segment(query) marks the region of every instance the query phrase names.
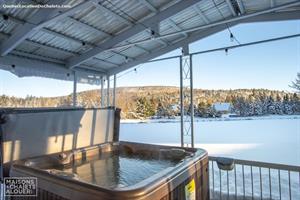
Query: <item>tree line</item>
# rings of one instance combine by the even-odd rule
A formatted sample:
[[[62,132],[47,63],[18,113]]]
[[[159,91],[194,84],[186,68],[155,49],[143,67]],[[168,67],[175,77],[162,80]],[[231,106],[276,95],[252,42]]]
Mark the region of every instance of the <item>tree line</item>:
[[[282,91],[277,91],[262,89],[248,89],[226,90],[210,90],[194,89],[194,110],[195,116],[202,117],[217,117],[221,115],[213,108],[213,103],[222,102],[230,103],[232,106],[231,112],[239,116],[257,116],[273,114],[284,115],[300,114],[300,96],[296,93],[290,93]],[[178,87],[168,87],[160,86],[150,87],[125,87],[117,88],[117,106],[122,109],[122,118],[138,118],[161,117],[172,117],[180,115],[179,104],[180,100]],[[72,95],[57,97],[40,97],[28,96],[24,98],[10,97],[3,94],[0,98],[0,107],[67,107],[72,106]],[[100,107],[100,93],[97,89],[78,93],[77,98],[78,106],[83,107]],[[189,110],[189,105],[185,104],[186,110]]]

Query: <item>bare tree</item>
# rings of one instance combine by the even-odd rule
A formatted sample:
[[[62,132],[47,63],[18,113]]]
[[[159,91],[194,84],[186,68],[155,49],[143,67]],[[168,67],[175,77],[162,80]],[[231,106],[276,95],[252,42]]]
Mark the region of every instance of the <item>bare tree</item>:
[[[295,81],[292,82],[292,86],[291,84],[290,87],[296,89],[300,94],[300,73],[297,73],[297,77],[296,77]]]

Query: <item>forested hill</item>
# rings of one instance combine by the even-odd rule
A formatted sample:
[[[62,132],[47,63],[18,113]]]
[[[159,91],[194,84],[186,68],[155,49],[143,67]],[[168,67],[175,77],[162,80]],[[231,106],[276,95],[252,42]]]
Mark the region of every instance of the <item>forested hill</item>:
[[[207,117],[218,116],[212,106],[214,102],[227,102],[232,104],[232,110],[230,111],[242,116],[249,116],[273,114],[300,114],[300,94],[290,93],[279,91],[274,91],[263,89],[248,89],[226,90],[209,90],[195,89],[194,94],[195,102],[194,100],[195,115],[202,117]],[[122,118],[145,118],[153,116],[164,117],[174,116],[179,114],[178,106],[179,104],[179,87],[151,86],[145,87],[123,87],[117,88],[117,106],[122,108]],[[0,107],[64,107],[72,105],[72,95],[49,98],[28,96],[25,98],[18,98],[2,95],[0,98]],[[92,90],[78,93],[78,105],[84,107],[98,107],[100,103],[100,90]]]

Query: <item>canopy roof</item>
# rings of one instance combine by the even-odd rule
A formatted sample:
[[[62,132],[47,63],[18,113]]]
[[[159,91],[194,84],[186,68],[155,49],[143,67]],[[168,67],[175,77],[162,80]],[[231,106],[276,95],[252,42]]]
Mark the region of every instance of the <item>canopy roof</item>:
[[[300,19],[300,0],[294,0],[87,0],[41,0],[37,1],[23,0],[22,4],[49,4],[71,5],[71,7],[51,9],[42,8],[36,9],[5,8],[1,5],[0,12],[1,16],[0,23],[0,69],[10,71],[20,77],[29,76],[46,77],[65,80],[73,80],[74,70],[78,76],[78,81],[94,84],[98,84],[101,76],[115,74],[130,68],[188,44],[201,39],[235,25],[242,23],[296,19]],[[1,4],[17,4],[21,2],[17,0],[8,0]]]

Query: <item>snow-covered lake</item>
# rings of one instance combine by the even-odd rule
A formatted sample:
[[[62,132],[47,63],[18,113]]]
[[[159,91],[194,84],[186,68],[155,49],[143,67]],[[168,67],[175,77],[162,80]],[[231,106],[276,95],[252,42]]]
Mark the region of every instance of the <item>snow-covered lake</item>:
[[[249,118],[229,120],[198,119],[195,123],[195,139],[196,147],[200,147],[206,149],[210,155],[232,157],[236,158],[278,163],[294,165],[300,165],[300,116],[270,116],[272,117]],[[180,124],[177,119],[161,123],[151,121],[147,123],[136,123],[136,121],[128,121],[121,123],[120,140],[148,143],[174,145],[179,145],[180,141]]]

